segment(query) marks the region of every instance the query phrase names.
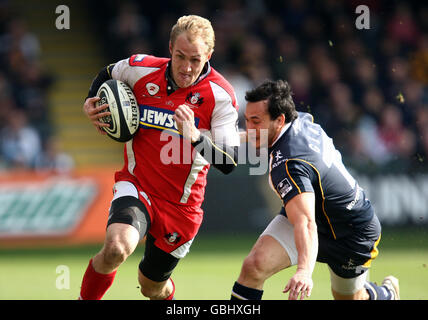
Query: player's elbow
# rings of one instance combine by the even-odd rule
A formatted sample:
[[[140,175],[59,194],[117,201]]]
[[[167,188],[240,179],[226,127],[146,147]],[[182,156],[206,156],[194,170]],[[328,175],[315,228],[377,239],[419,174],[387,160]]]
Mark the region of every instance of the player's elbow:
[[[227,175],[229,174],[235,169],[236,165],[234,164],[230,164],[216,165],[214,164],[215,167],[224,174]]]
[[[225,151],[224,151],[220,162],[219,163],[213,162],[213,165],[220,171],[225,175],[229,174],[234,170],[237,165],[238,159],[238,153],[237,147],[227,147]]]

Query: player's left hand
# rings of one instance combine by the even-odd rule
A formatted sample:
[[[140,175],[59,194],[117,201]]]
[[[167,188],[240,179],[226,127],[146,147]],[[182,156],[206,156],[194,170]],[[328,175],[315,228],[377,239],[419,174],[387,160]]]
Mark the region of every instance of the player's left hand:
[[[178,130],[184,138],[193,142],[197,141],[200,135],[200,131],[196,127],[194,123],[194,114],[192,110],[189,106],[183,104],[178,106],[175,112],[173,119],[176,121]]]
[[[283,292],[284,293],[290,292],[289,295],[289,300],[297,300],[300,294],[300,299],[302,300],[306,297],[310,296],[313,286],[313,282],[310,274],[306,272],[302,271],[297,271],[294,276],[290,279]]]

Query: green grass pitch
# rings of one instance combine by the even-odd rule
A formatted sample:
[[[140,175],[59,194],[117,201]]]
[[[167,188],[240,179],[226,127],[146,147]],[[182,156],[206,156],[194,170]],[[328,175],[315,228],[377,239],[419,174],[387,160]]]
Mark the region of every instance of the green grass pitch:
[[[12,249],[0,249],[0,299],[76,299],[79,295],[81,280],[89,260],[101,247],[100,245],[75,248]],[[201,234],[196,238],[188,256],[179,263],[173,275],[176,286],[176,299],[194,299],[198,300],[229,299],[232,286],[239,273],[242,262],[257,238],[257,235],[237,235],[217,236]],[[370,280],[380,284],[384,276],[392,274],[400,279],[401,299],[428,299],[428,231],[419,230],[399,230],[383,232],[379,256],[374,260],[370,273]],[[104,297],[106,299],[145,299],[139,292],[137,277],[137,268],[145,247],[141,244],[130,258],[120,267],[113,285]],[[282,290],[295,270],[295,266],[278,274],[265,283],[263,299],[287,299]],[[313,276],[314,286],[311,299],[332,299],[330,291],[329,273],[326,265],[317,263]],[[57,266],[66,266],[69,271],[69,286],[58,277],[64,276],[63,271],[57,273]],[[59,280],[61,286],[56,288]]]

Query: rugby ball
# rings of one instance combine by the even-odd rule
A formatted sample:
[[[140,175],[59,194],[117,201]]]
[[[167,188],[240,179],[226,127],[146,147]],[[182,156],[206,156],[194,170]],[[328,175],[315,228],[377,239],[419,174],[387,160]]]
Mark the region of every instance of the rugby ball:
[[[131,88],[123,82],[118,80],[110,79],[102,84],[98,90],[97,95],[100,99],[97,103],[97,107],[103,104],[108,104],[109,107],[101,112],[110,111],[111,115],[100,118],[101,122],[110,124],[110,127],[102,127],[109,137],[119,142],[126,142],[132,139],[138,128],[140,116],[138,104]]]

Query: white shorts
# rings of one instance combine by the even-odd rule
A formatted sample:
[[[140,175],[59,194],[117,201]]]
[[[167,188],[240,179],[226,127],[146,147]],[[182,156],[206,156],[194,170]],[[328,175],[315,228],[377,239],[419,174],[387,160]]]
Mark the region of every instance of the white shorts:
[[[269,235],[278,241],[288,254],[292,265],[297,265],[298,254],[294,238],[294,227],[284,215],[277,215],[270,223],[260,236]],[[354,278],[343,278],[334,273],[332,269],[329,267],[331,283],[332,289],[336,292],[343,295],[351,295],[357,292],[363,288],[366,281],[367,281],[368,271],[364,272],[360,275]]]

